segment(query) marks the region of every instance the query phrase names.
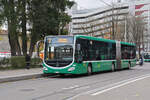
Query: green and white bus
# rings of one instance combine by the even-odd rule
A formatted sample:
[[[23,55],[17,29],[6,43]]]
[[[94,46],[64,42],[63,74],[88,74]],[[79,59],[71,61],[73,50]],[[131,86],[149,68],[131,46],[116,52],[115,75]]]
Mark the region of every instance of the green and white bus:
[[[44,74],[52,73],[57,74],[86,74],[84,73],[90,74],[94,72],[105,71],[110,70],[114,71],[115,70],[120,70],[126,68],[130,68],[136,65],[136,48],[135,44],[131,43],[123,42],[101,38],[80,35],[76,35],[74,36],[46,36],[44,40],[44,53],[43,66],[43,70]]]
[[[143,55],[144,62],[150,62],[150,52],[144,52]]]

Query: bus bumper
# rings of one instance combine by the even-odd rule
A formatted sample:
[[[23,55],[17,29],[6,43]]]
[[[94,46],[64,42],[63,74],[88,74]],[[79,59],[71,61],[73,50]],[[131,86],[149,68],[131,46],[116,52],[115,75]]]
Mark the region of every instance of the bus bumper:
[[[74,64],[66,68],[59,69],[58,67],[58,69],[54,68],[48,67],[43,64],[43,73],[46,74],[82,74],[87,73],[87,67],[85,67],[80,64]]]

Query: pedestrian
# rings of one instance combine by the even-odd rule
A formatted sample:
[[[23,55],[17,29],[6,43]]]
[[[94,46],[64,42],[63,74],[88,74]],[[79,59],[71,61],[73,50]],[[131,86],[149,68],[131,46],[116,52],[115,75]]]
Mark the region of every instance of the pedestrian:
[[[144,65],[143,64],[143,58],[141,54],[140,56],[140,66]]]
[[[27,53],[25,60],[26,58],[26,68],[29,69],[30,69],[30,57]]]

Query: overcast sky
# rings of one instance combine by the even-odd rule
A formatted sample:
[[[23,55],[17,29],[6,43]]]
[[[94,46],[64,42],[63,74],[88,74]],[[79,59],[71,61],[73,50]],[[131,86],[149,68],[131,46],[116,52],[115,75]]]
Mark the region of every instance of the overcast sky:
[[[109,4],[113,3],[111,2],[115,2],[118,0],[75,0],[73,1],[77,2],[78,5],[80,9],[85,9],[96,8],[106,5],[106,4],[102,2],[105,2]],[[123,1],[124,0],[122,0],[122,1]]]

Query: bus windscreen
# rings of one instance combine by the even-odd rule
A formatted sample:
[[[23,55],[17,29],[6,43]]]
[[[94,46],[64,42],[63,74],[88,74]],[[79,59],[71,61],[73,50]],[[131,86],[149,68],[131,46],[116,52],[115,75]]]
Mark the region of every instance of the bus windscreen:
[[[46,63],[51,66],[56,67],[61,67],[65,66],[69,64],[73,61],[73,37],[69,37],[71,36],[67,37],[53,37],[47,38],[45,48],[45,63]]]

